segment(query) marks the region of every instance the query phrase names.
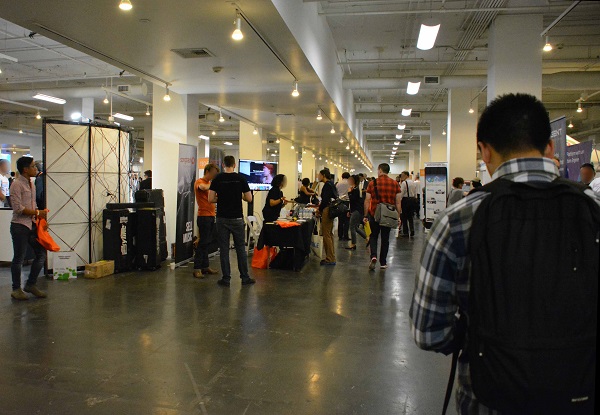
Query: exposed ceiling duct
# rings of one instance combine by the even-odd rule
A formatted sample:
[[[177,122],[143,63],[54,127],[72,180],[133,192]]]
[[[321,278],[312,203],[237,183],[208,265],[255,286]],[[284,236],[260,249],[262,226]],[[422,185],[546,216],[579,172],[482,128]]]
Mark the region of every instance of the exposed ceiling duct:
[[[589,71],[587,72],[561,72],[550,74],[544,74],[542,78],[542,87],[559,90],[576,90],[597,89],[600,84],[600,71]],[[416,77],[403,77],[401,78],[352,78],[343,80],[343,87],[347,89],[359,90],[363,89],[405,89],[408,81],[414,81]],[[422,82],[421,89],[432,88],[432,89],[445,88],[483,88],[487,83],[487,76],[460,76],[453,75],[449,76],[440,76],[440,85],[429,85]]]

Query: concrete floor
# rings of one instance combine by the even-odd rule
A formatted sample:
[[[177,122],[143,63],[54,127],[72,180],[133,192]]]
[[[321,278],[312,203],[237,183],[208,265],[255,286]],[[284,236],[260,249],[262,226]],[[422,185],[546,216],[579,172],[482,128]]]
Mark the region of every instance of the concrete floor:
[[[152,414],[157,415],[204,414],[440,414],[451,358],[416,349],[410,332],[408,314],[416,267],[425,237],[418,232],[416,240],[392,239],[388,270],[368,272],[368,254],[362,240],[358,251],[347,251],[337,246],[338,264],[334,267],[321,267],[313,257],[301,273],[271,270],[250,270],[258,283],[242,289],[236,275],[229,290],[216,285],[217,278],[195,280],[189,267],[171,271],[166,267],[154,273],[122,274],[98,280],[40,281],[39,286],[47,290],[50,298],[19,303],[10,300],[10,269],[0,267],[0,414]],[[219,269],[217,257],[210,262]]]

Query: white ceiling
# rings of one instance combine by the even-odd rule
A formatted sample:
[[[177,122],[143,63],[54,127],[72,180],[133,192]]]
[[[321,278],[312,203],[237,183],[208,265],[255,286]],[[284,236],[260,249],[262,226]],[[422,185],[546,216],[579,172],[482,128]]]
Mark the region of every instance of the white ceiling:
[[[291,70],[291,75],[257,35],[243,21],[244,41],[237,43],[230,39],[236,6],[226,0],[169,2],[158,0],[134,0],[132,12],[119,11],[116,0],[98,0],[81,7],[80,0],[63,0],[59,3],[21,0],[0,4],[0,33],[0,52],[19,58],[19,64],[0,59],[0,98],[9,92],[72,87],[101,87],[109,83],[134,85],[169,82],[173,91],[198,97],[200,115],[207,113],[207,107],[220,108],[258,125],[273,136],[279,135],[326,156],[361,167],[338,141],[342,133],[354,149],[359,149],[358,143],[292,34],[271,2],[262,0],[239,0],[237,6]],[[527,13],[543,13],[546,27],[572,2],[553,0],[449,0],[331,0],[317,1],[320,15],[330,27],[337,52],[336,57],[345,79],[386,78],[432,75],[485,75],[487,71],[487,28],[495,13],[470,11],[430,13],[430,9],[489,9],[501,7],[500,15],[521,13],[514,7],[528,7]],[[551,40],[558,47],[544,56],[543,73],[565,71],[600,71],[600,2],[582,2],[551,31]],[[388,133],[398,124],[397,118],[381,119],[375,113],[398,112],[402,106],[410,104],[414,111],[447,111],[446,91],[442,89],[424,89],[416,96],[408,96],[404,89],[357,89],[353,91],[356,112],[368,113],[362,120],[362,128],[387,132],[365,135],[373,164],[386,161],[394,136]],[[583,91],[560,91],[545,89],[542,97],[552,115],[561,114],[574,117],[575,132],[584,132],[599,127],[600,120],[591,109],[582,115],[575,113],[575,101]],[[37,127],[34,110],[0,102],[0,119],[5,125]],[[439,18],[442,25],[435,48],[426,52],[415,49],[420,22],[431,17]],[[145,105],[114,96],[115,110],[136,115],[135,128],[143,127]],[[207,48],[215,57],[184,59],[170,50],[182,48]],[[205,133],[220,127],[219,135],[230,137],[237,124],[227,127],[211,125],[210,117],[200,121],[200,132]],[[104,118],[109,114],[101,95],[95,98],[96,114]],[[406,157],[406,150],[418,150],[419,135],[412,138],[399,153],[399,158]],[[418,118],[407,121],[407,128],[428,129],[428,122]],[[290,97],[294,76],[300,80],[300,98]],[[586,101],[588,108],[600,104],[600,93]],[[49,113],[61,116],[62,108],[48,103]],[[318,107],[333,121],[315,119]],[[151,87],[149,94],[137,98],[152,102]],[[486,101],[483,93],[477,101],[482,108]],[[23,100],[25,104],[40,105],[39,101]],[[333,122],[337,134],[329,133]],[[40,34],[29,37],[32,30]]]

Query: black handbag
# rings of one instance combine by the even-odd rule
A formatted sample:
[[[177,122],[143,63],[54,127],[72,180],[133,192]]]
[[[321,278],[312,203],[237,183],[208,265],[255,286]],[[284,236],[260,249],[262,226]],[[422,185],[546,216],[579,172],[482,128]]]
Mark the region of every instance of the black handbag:
[[[339,198],[335,198],[330,204],[329,207],[329,215],[332,220],[337,217],[344,216],[349,212],[349,201],[345,201]]]

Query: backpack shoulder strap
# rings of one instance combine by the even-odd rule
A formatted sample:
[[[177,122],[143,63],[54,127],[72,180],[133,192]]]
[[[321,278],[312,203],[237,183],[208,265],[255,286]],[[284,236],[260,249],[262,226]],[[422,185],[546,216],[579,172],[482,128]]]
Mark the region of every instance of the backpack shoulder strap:
[[[379,198],[377,186],[377,179],[374,179],[374,187],[375,197],[379,202]]]

